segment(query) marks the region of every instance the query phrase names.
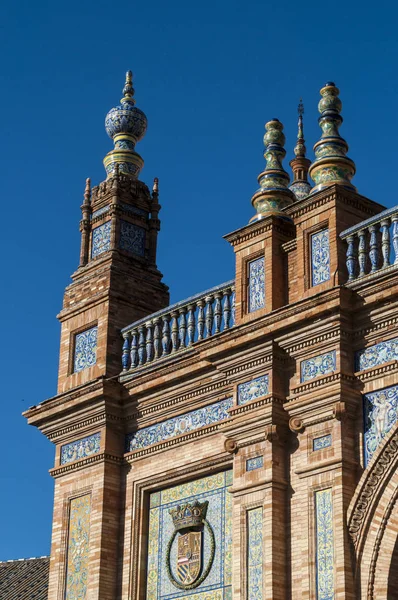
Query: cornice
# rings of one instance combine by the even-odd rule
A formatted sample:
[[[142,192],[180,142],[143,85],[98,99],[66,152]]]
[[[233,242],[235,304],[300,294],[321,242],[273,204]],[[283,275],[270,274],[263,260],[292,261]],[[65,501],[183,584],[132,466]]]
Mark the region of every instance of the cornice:
[[[335,372],[323,377],[318,377],[306,382],[300,384],[291,389],[291,394],[289,397],[289,402],[294,400],[292,397],[311,391],[320,387],[326,386],[336,382],[346,382],[350,384],[355,384],[357,378],[353,375],[340,372]]]
[[[101,453],[70,463],[49,470],[51,476],[55,478],[62,476],[71,472],[80,470],[91,466],[95,464],[108,462],[107,463],[122,465],[123,461],[123,458],[118,456],[107,453]]]
[[[269,395],[253,400],[242,405],[236,405],[229,409],[229,412],[232,417],[238,416],[256,409],[259,407],[272,404],[277,405],[283,405],[284,401],[283,398],[273,394],[269,394]]]
[[[294,237],[294,225],[287,220],[283,220],[273,215],[270,215],[257,221],[248,224],[241,228],[223,236],[233,247],[247,241],[259,236],[272,230],[288,237]]]
[[[105,413],[95,416],[91,417],[79,422],[63,428],[59,429],[52,433],[47,433],[47,438],[51,441],[55,443],[61,438],[65,436],[70,433],[78,431],[82,429],[89,429],[93,425],[104,425],[109,422],[118,422],[123,423],[123,419],[119,416],[104,412]]]
[[[356,372],[355,376],[359,381],[364,382],[373,380],[389,374],[393,374],[398,372],[398,360],[395,360],[388,363],[363,371]]]

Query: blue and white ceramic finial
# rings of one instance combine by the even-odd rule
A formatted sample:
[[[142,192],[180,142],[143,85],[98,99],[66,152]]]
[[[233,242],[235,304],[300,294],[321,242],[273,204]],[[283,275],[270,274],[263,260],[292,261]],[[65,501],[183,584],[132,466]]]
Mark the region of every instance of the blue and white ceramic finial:
[[[294,177],[293,183],[290,185],[290,189],[294,194],[297,200],[301,200],[309,195],[311,189],[311,185],[308,181],[308,171],[311,161],[306,158],[306,149],[304,135],[304,127],[303,122],[304,106],[301,98],[298,107],[298,128],[297,141],[294,150],[295,158],[290,161],[290,165],[292,169]]]
[[[123,96],[119,105],[109,111],[105,119],[105,128],[108,134],[114,142],[114,149],[105,156],[104,163],[108,178],[117,174],[116,164],[118,167],[118,172],[128,175],[136,180],[143,166],[144,162],[142,158],[135,150],[135,145],[145,134],[147,127],[147,119],[145,113],[135,106],[134,93],[134,89],[132,83],[132,72],[127,70],[125,84],[123,90]]]

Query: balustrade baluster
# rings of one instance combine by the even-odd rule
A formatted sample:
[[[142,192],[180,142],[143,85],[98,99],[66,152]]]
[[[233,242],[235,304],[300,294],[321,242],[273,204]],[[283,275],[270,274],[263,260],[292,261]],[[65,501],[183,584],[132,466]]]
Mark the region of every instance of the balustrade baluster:
[[[201,299],[197,301],[198,313],[197,321],[198,335],[198,340],[202,340],[203,339],[205,320],[204,310],[205,302],[203,299]]]
[[[230,299],[231,293],[231,289],[228,289],[223,291],[224,299],[223,311],[224,325],[224,330],[226,330],[230,328],[231,313],[231,304]]]
[[[189,305],[188,308],[188,346],[190,346],[193,344],[195,335],[195,305]]]
[[[371,273],[377,271],[379,267],[379,255],[378,232],[378,228],[379,228],[378,224],[369,226],[370,238],[370,248],[369,255],[371,263]]]
[[[212,333],[213,325],[213,321],[214,317],[213,312],[213,296],[206,296],[205,300],[206,304],[206,315],[205,319],[206,325],[206,338],[211,337]]]
[[[146,363],[146,346],[145,325],[142,325],[138,328],[139,334],[138,350],[139,366],[140,366]]]
[[[185,348],[186,346],[186,330],[187,332],[186,314],[187,310],[186,307],[182,307],[184,308],[179,309],[180,320],[179,321],[179,340],[180,348]]]
[[[231,325],[232,327],[235,323],[235,301],[236,299],[235,290],[232,290],[231,305]]]
[[[363,277],[366,273],[367,267],[367,234],[366,230],[362,230],[358,232],[359,243],[358,244],[358,251],[359,273],[359,277]]]
[[[392,234],[393,246],[395,255],[394,264],[398,264],[398,214],[397,214],[392,217]]]
[[[146,328],[146,360],[147,362],[151,362],[153,360],[154,356],[153,332],[153,325],[152,321],[149,321],[145,324]]]
[[[154,320],[154,359],[156,360],[162,356],[161,330],[161,326],[159,317]]]
[[[355,245],[355,235],[349,235],[346,240],[348,245],[347,249],[346,258],[346,264],[348,272],[349,278],[348,276],[349,281],[355,280],[356,269],[356,265],[357,259]]]
[[[385,219],[381,221],[382,241],[382,249],[383,263],[382,268],[388,267],[390,264],[390,221],[389,219]]]
[[[137,366],[138,362],[138,333],[137,329],[132,331],[131,354],[130,352],[131,360],[131,368],[135,368]]]
[[[162,337],[162,342],[163,356],[170,354],[170,326],[169,322],[170,320],[170,315],[164,315],[162,318],[163,322]]]
[[[215,334],[219,333],[221,329],[222,315],[222,309],[221,302],[222,294],[221,292],[217,292],[214,296],[215,297],[214,316],[215,330]]]
[[[130,332],[128,332],[123,334],[124,341],[123,345],[122,358],[122,363],[123,371],[127,371],[129,367],[130,355],[130,344],[131,336]]]
[[[178,313],[179,312],[175,311],[171,314],[172,320],[171,336],[172,342],[172,348],[171,350],[173,353],[177,351],[179,347],[179,330],[178,317]]]

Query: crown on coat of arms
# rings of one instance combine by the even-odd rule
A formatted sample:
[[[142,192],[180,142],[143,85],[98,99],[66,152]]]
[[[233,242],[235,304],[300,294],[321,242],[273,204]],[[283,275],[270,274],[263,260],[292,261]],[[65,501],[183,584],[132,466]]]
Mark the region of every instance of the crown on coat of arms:
[[[176,531],[184,529],[196,527],[201,525],[206,516],[208,505],[208,501],[201,503],[195,501],[192,503],[188,503],[181,505],[179,505],[175,508],[168,510],[173,520],[174,526]]]

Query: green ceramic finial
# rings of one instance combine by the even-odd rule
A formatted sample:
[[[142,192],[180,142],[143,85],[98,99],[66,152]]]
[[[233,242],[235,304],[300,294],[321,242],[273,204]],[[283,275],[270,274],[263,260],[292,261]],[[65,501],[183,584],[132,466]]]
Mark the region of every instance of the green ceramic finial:
[[[266,167],[264,171],[259,175],[258,180],[260,186],[259,190],[255,193],[252,199],[252,204],[256,211],[256,215],[250,221],[257,220],[269,215],[276,215],[287,218],[283,210],[294,201],[294,196],[287,186],[290,180],[289,176],[282,166],[282,162],[286,154],[284,147],[285,139],[283,132],[283,124],[277,119],[273,119],[265,125],[266,132],[264,136]]]
[[[332,185],[338,184],[352,191],[356,191],[356,187],[350,182],[355,173],[355,164],[351,159],[346,156],[348,150],[348,146],[345,140],[339,135],[339,128],[343,120],[340,114],[342,106],[341,100],[338,98],[339,90],[333,82],[329,82],[320,90],[321,98],[318,109],[321,115],[318,121],[322,131],[321,139],[315,144],[314,149],[316,159],[312,164],[310,168],[310,176],[314,180],[315,184],[311,191],[312,194]]]

